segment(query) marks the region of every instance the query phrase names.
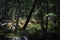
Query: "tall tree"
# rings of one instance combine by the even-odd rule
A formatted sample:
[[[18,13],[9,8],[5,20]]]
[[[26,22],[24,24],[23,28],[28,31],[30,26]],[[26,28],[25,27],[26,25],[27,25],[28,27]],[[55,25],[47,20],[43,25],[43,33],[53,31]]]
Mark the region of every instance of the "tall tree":
[[[32,16],[32,12],[34,11],[35,6],[37,2],[37,0],[35,0],[33,6],[32,4],[32,8],[29,14],[25,24],[23,27],[23,29],[27,29],[26,28],[31,16]]]

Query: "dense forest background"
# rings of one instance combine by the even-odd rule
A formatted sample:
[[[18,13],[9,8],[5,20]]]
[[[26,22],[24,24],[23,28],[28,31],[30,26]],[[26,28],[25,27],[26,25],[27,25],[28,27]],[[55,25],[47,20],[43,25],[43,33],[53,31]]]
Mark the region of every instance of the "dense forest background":
[[[17,34],[18,35],[22,36],[22,35],[28,35],[28,36],[31,36],[32,34],[36,34],[37,33],[38,34],[42,32],[59,32],[60,33],[60,0],[0,0],[0,19],[2,23],[1,25],[5,22],[4,20],[10,20],[9,23],[15,24],[16,27],[15,27],[15,31],[14,28],[11,29],[11,25],[9,25],[6,21],[7,25],[9,25],[9,27],[8,26],[6,26],[5,30],[7,30],[8,29],[8,31],[3,31],[3,30],[0,30],[0,34],[5,35],[6,36],[7,34],[10,35],[10,33],[15,34],[15,35]],[[2,29],[4,29],[3,27]],[[12,26],[13,27],[13,25]],[[17,33],[15,34],[15,33]],[[31,39],[31,40],[33,40]],[[4,21],[4,22],[3,21]],[[12,29],[13,29],[13,30]],[[10,31],[9,31],[10,30]],[[36,33],[35,33],[36,32]],[[9,33],[9,34],[8,33]],[[34,36],[33,37],[34,37]]]

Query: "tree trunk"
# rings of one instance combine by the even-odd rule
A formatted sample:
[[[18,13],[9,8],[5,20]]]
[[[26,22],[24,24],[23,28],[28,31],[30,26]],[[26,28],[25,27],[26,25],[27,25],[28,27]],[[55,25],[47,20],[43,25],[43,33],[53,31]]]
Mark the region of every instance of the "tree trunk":
[[[25,24],[23,27],[23,29],[27,29],[26,28],[31,16],[32,16],[32,12],[34,11],[35,6],[37,2],[37,0],[35,0],[33,6],[32,4],[32,8],[29,14]]]

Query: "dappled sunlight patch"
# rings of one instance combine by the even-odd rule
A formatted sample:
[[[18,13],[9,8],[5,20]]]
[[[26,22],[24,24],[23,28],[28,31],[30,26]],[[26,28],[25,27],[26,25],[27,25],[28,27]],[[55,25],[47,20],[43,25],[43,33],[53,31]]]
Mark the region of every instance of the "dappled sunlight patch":
[[[40,24],[37,24],[33,25],[27,26],[26,30],[30,32],[28,33],[32,33],[36,31],[41,29],[41,28]]]

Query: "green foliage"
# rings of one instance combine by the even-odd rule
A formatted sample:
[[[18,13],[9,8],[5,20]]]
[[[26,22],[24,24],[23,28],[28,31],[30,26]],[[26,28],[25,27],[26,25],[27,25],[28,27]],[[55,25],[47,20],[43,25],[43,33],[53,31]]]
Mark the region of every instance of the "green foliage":
[[[15,18],[16,15],[17,15],[22,18],[22,20],[26,19],[26,17],[28,17],[30,10],[32,8],[32,4],[33,4],[34,0],[16,0],[14,1],[14,0],[0,0],[0,18],[2,18],[3,16],[6,16],[6,18],[10,18],[12,19]],[[48,23],[48,30],[54,30],[54,28],[57,26],[55,25],[52,20],[55,18],[56,18],[56,13],[58,16],[57,18],[58,18],[58,21],[57,22],[60,22],[60,11],[59,12],[60,8],[59,8],[60,6],[59,6],[60,5],[58,2],[56,2],[57,0],[53,0],[51,1],[51,0],[48,0],[48,15],[47,12],[46,12],[47,8],[46,7],[47,7],[46,1],[43,2],[42,0],[41,4],[39,4],[39,8],[38,8],[38,4],[36,5],[36,7],[32,15],[32,18],[34,18],[37,19],[38,18],[40,22],[41,19],[40,19],[41,18],[41,10],[42,10],[43,16],[45,17],[43,19],[44,19],[44,24],[46,24],[46,15],[49,16],[51,18],[51,20],[47,22],[50,22],[50,23]],[[7,35],[7,36],[23,36],[23,35],[28,35],[34,33],[35,31],[37,31],[37,30],[41,30],[41,25],[40,24],[34,24],[35,25],[27,26],[26,30],[20,30],[17,32],[17,34],[14,33],[6,32],[6,31],[0,30],[0,33],[1,35]],[[60,26],[60,23],[57,24]],[[55,11],[55,7],[56,7],[56,11]],[[40,9],[42,9],[40,10]],[[37,16],[39,16],[37,17]],[[58,5],[59,4],[59,5]],[[59,27],[58,28],[59,28]],[[8,34],[8,35],[7,34]]]
[[[36,31],[41,29],[40,24],[36,24],[29,26],[25,29],[28,31],[30,32],[28,33],[32,33]]]

